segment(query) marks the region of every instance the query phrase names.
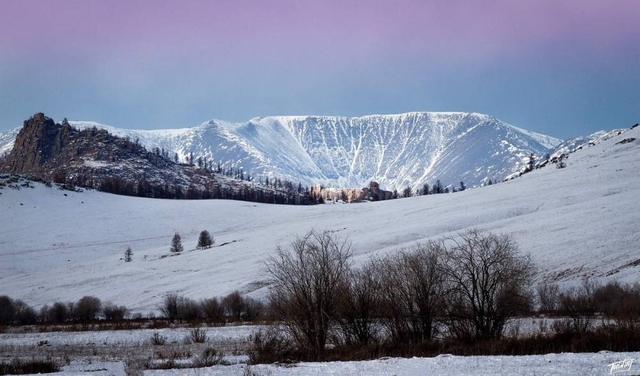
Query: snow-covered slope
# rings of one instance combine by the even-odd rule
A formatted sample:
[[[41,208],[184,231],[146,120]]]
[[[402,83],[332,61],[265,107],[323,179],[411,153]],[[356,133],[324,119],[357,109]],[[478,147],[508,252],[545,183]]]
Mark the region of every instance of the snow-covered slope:
[[[468,186],[478,185],[489,180],[500,180],[522,169],[528,156],[533,153],[541,157],[551,148],[559,144],[561,140],[520,129],[483,114],[454,112],[440,113],[416,112],[394,115],[373,115],[353,118],[324,116],[287,116],[256,118],[244,123],[230,123],[217,120],[208,121],[196,127],[170,130],[126,130],[91,122],[69,122],[77,128],[99,127],[116,135],[138,140],[148,148],[160,148],[176,154],[184,161],[189,154],[244,169],[255,175],[267,175],[276,176],[308,185],[322,184],[326,186],[359,188],[367,185],[372,180],[378,181],[385,190],[402,189],[407,186],[418,187],[425,183],[433,184],[438,178],[446,185],[451,184],[457,186],[461,180]]]
[[[149,199],[119,196],[92,191],[70,192],[35,184],[35,188],[0,189],[0,292],[38,306],[56,300],[72,301],[88,294],[142,311],[155,310],[165,293],[176,292],[195,298],[223,295],[235,289],[258,296],[264,294],[264,260],[280,245],[286,246],[293,236],[313,228],[332,230],[353,242],[357,264],[375,254],[395,251],[473,227],[512,234],[523,252],[531,252],[544,278],[572,283],[586,277],[637,281],[640,276],[640,173],[640,127],[571,154],[565,169],[556,169],[552,165],[507,182],[461,192],[351,205],[322,205],[310,207],[293,207],[220,200],[185,201]],[[207,250],[195,250],[198,234],[203,229],[209,230],[216,239],[216,246]],[[181,233],[186,251],[179,255],[169,255],[169,244],[175,231]],[[133,262],[126,263],[121,260],[126,245],[134,251]],[[618,143],[633,138],[632,142]]]
[[[15,140],[20,128],[16,128],[5,132],[0,132],[0,157],[4,155],[9,153],[13,147]]]

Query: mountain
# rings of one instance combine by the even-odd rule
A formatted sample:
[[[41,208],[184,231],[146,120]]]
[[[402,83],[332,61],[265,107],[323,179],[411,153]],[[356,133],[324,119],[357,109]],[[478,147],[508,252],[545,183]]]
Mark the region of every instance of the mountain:
[[[284,116],[255,118],[243,123],[234,123],[212,120],[192,128],[165,130],[126,130],[90,122],[69,122],[73,126],[82,129],[97,127],[119,136],[138,141],[149,149],[158,148],[169,151],[172,157],[176,152],[183,162],[190,153],[229,167],[240,168],[255,175],[275,176],[309,185],[322,184],[335,187],[364,187],[372,180],[379,181],[381,188],[402,190],[406,186],[421,187],[423,183],[433,184],[438,178],[445,185],[451,184],[457,186],[461,180],[468,186],[479,185],[489,180],[501,180],[522,170],[531,153],[541,157],[561,142],[555,138],[527,131],[510,125],[490,116],[476,113],[448,112],[414,112],[394,115],[374,115],[359,117],[309,116]]]
[[[507,182],[451,194],[441,194],[349,205],[281,206],[225,200],[161,200],[107,194],[95,191],[70,192],[36,183],[29,184],[0,175],[0,277],[3,293],[37,306],[58,301],[76,301],[84,295],[92,295],[144,314],[156,310],[166,294],[175,293],[195,299],[223,296],[235,290],[261,298],[266,292],[265,262],[280,247],[286,248],[295,237],[312,229],[329,231],[353,243],[354,265],[361,265],[373,257],[396,252],[474,228],[512,236],[521,251],[530,254],[539,269],[538,280],[556,281],[567,286],[578,285],[585,276],[596,282],[614,281],[637,282],[640,275],[640,199],[640,126],[591,146],[586,145],[570,154],[565,168],[559,169],[550,164]],[[199,232],[205,229],[216,239],[215,246],[207,250],[196,249]],[[170,256],[169,247],[175,231],[180,233],[185,250],[180,256]],[[133,250],[133,262],[124,262],[122,258],[127,245]]]
[[[26,121],[16,136],[12,150],[0,162],[0,171],[16,174],[25,174],[45,181],[63,184],[69,187],[79,186],[119,194],[158,198],[229,198],[272,203],[309,203],[308,197],[293,189],[277,190],[213,172],[209,169],[176,163],[168,157],[168,153],[157,148],[153,151],[148,150],[137,142],[110,134],[107,130],[94,127],[78,130],[65,121],[61,124],[57,124],[41,112]]]

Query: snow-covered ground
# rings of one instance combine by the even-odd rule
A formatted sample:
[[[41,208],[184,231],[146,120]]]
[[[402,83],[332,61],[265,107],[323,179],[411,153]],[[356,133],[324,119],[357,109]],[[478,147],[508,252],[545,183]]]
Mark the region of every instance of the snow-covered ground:
[[[191,334],[189,328],[165,328],[159,329],[114,330],[94,331],[46,332],[24,333],[0,333],[0,339],[2,346],[36,346],[40,343],[44,343],[48,346],[96,345],[103,346],[138,345],[148,344],[155,333],[165,338],[167,343],[180,343]],[[201,328],[206,334],[207,341],[211,343],[234,342],[245,341],[263,326],[250,325],[248,326],[230,326],[206,328]]]
[[[220,296],[237,289],[259,298],[265,294],[264,262],[278,245],[285,246],[296,236],[312,228],[331,230],[353,242],[356,265],[374,255],[387,253],[471,228],[478,228],[512,235],[522,251],[530,253],[540,269],[540,278],[574,283],[585,277],[637,281],[640,273],[640,129],[636,128],[599,144],[578,151],[570,156],[565,169],[545,168],[508,182],[452,194],[434,195],[372,203],[311,206],[281,206],[222,200],[192,201],[163,200],[119,196],[92,191],[71,192],[36,184],[34,188],[11,189],[6,187],[0,191],[0,292],[36,307],[56,301],[75,301],[84,295],[93,295],[142,313],[156,310],[166,293],[173,292],[193,298]],[[204,250],[195,250],[198,233],[205,228],[216,238],[216,247]],[[174,256],[168,252],[174,231],[182,235],[185,252]],[[133,249],[133,262],[125,263],[121,258],[127,245]],[[637,138],[632,142],[616,144],[625,138]]]
[[[368,361],[335,362],[319,363],[302,363],[290,366],[266,365],[257,365],[249,367],[255,375],[303,375],[307,376],[344,375],[396,376],[435,375],[441,376],[486,375],[529,375],[533,376],[548,375],[608,375],[611,368],[609,364],[629,358],[639,360],[640,352],[620,353],[601,352],[580,354],[569,353],[526,356],[462,356],[442,355],[431,358],[391,358]],[[236,365],[232,366],[218,366],[202,369],[155,371],[146,371],[146,375],[245,375],[247,365]],[[630,372],[618,373],[622,375],[637,374],[640,370],[640,365],[633,363]]]
[[[294,207],[217,200],[203,201],[156,200],[112,195],[92,191],[72,192],[33,183],[34,188],[0,188],[0,296],[5,294],[37,307],[57,301],[74,301],[85,295],[95,295],[103,300],[126,305],[136,312],[156,311],[165,293],[174,292],[193,298],[220,296],[236,289],[260,298],[266,291],[263,263],[278,245],[286,246],[292,237],[313,228],[331,230],[353,242],[356,264],[376,254],[383,254],[475,227],[513,235],[522,251],[531,253],[544,278],[571,284],[586,276],[635,282],[640,275],[640,129],[635,129],[570,155],[565,169],[545,168],[508,182],[462,192],[372,203]],[[266,365],[250,366],[254,375],[567,375],[607,375],[613,362],[634,358],[630,374],[639,373],[640,352],[626,353],[601,352],[594,354],[554,354],[531,356],[450,356],[404,359],[394,358],[357,362],[303,363],[290,366]],[[204,344],[183,344],[189,329],[54,333],[0,334],[0,355],[67,351],[74,356],[61,374],[124,375],[128,366],[121,359],[122,351],[156,359],[158,351],[198,354]],[[256,327],[207,328],[209,345],[226,349],[232,361],[245,360],[227,349],[243,348]],[[144,371],[148,375],[249,375],[246,364],[205,368]],[[205,228],[216,237],[216,246],[207,250],[195,250],[198,233]],[[177,230],[182,236],[186,251],[179,255],[169,254],[170,239]],[[155,331],[167,338],[167,346],[154,347],[148,342]],[[134,251],[133,261],[127,264],[121,259],[127,245]],[[522,331],[538,324],[523,322]],[[622,144],[622,139],[636,139]]]
[[[25,358],[48,356],[55,360],[68,359],[68,364],[63,366],[60,375],[107,375],[124,376],[128,368],[135,367],[140,371],[143,364],[150,362],[157,363],[172,358],[178,363],[191,363],[205,347],[213,347],[226,353],[224,359],[232,365],[187,369],[157,370],[144,371],[145,375],[368,375],[528,375],[608,375],[611,363],[628,359],[634,359],[630,372],[620,374],[636,374],[639,370],[640,352],[619,353],[604,351],[597,353],[568,353],[525,356],[455,356],[446,354],[430,358],[385,358],[367,361],[308,363],[281,365],[246,365],[248,358],[243,352],[252,334],[259,330],[260,326],[233,326],[225,327],[203,328],[207,333],[207,344],[184,343],[184,339],[190,335],[187,328],[85,332],[15,333],[0,334],[0,361],[6,361],[18,354]],[[166,345],[153,347],[150,340],[154,332],[166,337]],[[523,319],[526,324],[534,324],[541,319]]]

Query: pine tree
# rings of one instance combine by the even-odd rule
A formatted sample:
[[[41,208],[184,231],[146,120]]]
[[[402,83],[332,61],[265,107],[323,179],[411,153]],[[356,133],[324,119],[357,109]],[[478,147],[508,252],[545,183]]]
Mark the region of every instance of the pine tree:
[[[535,157],[533,153],[531,153],[529,157],[529,160],[527,165],[526,172],[529,172],[533,170],[535,166]]]
[[[183,251],[184,249],[181,242],[181,236],[177,233],[175,233],[172,239],[170,250],[171,252],[178,253]]]
[[[124,253],[124,261],[127,262],[131,262],[132,260],[133,253],[130,247],[127,247]]]
[[[213,245],[214,241],[211,236],[207,230],[203,230],[200,234],[197,246],[198,249],[205,249],[209,248]]]
[[[564,161],[566,157],[567,156],[563,153],[558,159],[556,164],[556,168],[561,169],[566,167],[566,162]]]

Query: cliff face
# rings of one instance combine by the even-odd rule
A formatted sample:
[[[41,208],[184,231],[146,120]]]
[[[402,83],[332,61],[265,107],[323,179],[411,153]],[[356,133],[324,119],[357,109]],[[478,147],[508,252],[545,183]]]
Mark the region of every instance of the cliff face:
[[[61,125],[57,124],[51,119],[47,117],[42,113],[37,113],[31,118],[25,121],[23,127],[17,135],[12,151],[7,157],[3,166],[3,171],[14,173],[28,173],[41,176],[46,175],[47,168],[56,158],[62,151],[72,132],[72,129],[68,123]]]

